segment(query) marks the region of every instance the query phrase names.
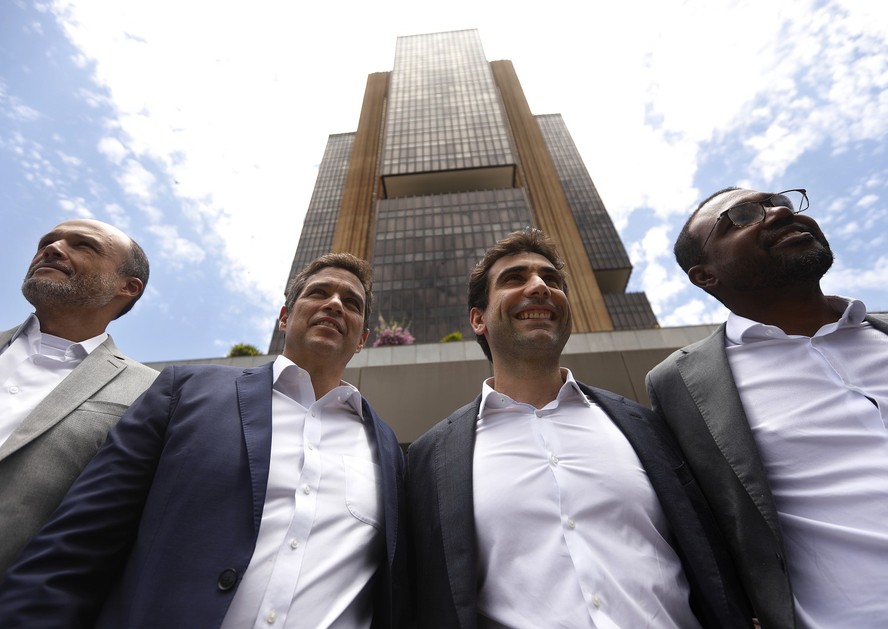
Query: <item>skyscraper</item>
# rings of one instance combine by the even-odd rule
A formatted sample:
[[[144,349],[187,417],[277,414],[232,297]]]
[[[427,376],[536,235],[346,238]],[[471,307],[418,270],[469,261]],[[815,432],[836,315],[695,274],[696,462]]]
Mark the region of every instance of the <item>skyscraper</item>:
[[[471,268],[488,247],[507,234],[532,224],[554,237],[567,264],[575,332],[654,328],[658,324],[644,293],[625,293],[631,269],[629,258],[560,115],[533,116],[510,61],[487,62],[477,30],[398,37],[393,70],[369,75],[357,131],[329,137],[290,274],[291,279],[309,260],[329,251],[348,251],[373,262],[377,313],[386,319],[408,322],[417,342],[436,342],[452,331],[469,332],[466,301],[467,278]],[[275,329],[268,353],[282,352],[284,336]]]

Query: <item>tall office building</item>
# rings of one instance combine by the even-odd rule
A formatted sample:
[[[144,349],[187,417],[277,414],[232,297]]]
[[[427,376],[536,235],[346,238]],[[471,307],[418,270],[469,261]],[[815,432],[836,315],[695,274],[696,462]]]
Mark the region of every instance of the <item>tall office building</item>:
[[[347,251],[372,261],[377,313],[389,320],[408,321],[417,342],[436,342],[455,330],[471,336],[467,315],[466,292],[469,270],[492,244],[509,233],[533,224],[554,238],[567,264],[575,331],[584,332],[658,327],[645,293],[625,293],[631,269],[629,258],[560,115],[533,116],[510,61],[487,62],[477,30],[398,37],[393,70],[369,75],[357,132],[330,135],[291,270],[291,278],[310,260],[329,251]],[[275,329],[268,353],[282,352],[284,336]]]

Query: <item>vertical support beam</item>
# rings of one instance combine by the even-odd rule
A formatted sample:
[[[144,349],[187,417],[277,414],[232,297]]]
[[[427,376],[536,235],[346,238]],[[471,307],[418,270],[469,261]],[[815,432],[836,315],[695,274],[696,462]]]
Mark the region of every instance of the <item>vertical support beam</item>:
[[[532,211],[538,227],[555,240],[565,261],[570,280],[573,331],[581,332],[613,330],[613,325],[596,278],[541,131],[529,107],[511,61],[496,61],[489,64],[501,96],[518,154],[519,170],[523,174]]]
[[[390,72],[370,73],[367,81],[363,103],[345,181],[338,220],[333,238],[332,252],[348,252],[369,261],[372,257],[372,242],[375,220],[375,189],[377,181],[378,159],[384,122],[385,102]]]

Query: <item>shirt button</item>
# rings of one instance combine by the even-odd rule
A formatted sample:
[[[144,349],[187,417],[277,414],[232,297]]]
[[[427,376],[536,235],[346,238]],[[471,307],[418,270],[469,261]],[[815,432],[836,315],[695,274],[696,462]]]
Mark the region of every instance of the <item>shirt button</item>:
[[[306,485],[306,486],[303,487],[303,492],[305,495],[309,495],[311,490],[310,491],[310,487]]]
[[[535,412],[535,416],[539,418],[542,417],[542,412],[538,410],[536,411]]]
[[[291,539],[289,544],[291,548],[291,549],[295,550],[299,547],[299,543],[297,539],[293,538],[294,539]]]
[[[576,528],[576,524],[574,520],[572,519],[568,519],[567,525],[569,529],[573,530]]]
[[[11,386],[10,388],[9,386],[8,392],[13,395],[17,394],[20,390],[19,387],[15,386]]]
[[[600,608],[600,607],[602,603],[601,598],[596,594],[594,595],[593,595],[591,599],[592,605],[596,608]]]
[[[557,466],[560,460],[558,456],[553,454],[550,458],[552,464]]]
[[[316,417],[316,411],[312,410],[311,415],[312,417]]]
[[[270,611],[266,616],[265,621],[270,625],[275,623],[276,619],[276,612],[274,611]]]

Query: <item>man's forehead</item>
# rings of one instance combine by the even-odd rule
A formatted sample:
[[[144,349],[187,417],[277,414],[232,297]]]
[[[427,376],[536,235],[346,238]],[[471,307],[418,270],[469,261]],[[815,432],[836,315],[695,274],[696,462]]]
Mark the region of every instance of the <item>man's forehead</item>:
[[[555,270],[554,266],[546,257],[541,254],[533,252],[519,252],[519,253],[507,255],[500,258],[495,262],[491,269],[492,273],[496,275],[507,268],[522,267],[541,268]]]
[[[100,221],[89,219],[73,219],[59,224],[51,231],[46,234],[46,236],[55,235],[63,236],[69,234],[79,234],[88,235],[110,241],[114,240],[128,242],[130,238],[117,228],[111,225]]]
[[[365,294],[363,285],[358,277],[350,271],[339,267],[324,267],[309,277],[306,283],[306,287],[311,286],[330,286],[344,283],[348,284],[353,291],[362,296]]]

